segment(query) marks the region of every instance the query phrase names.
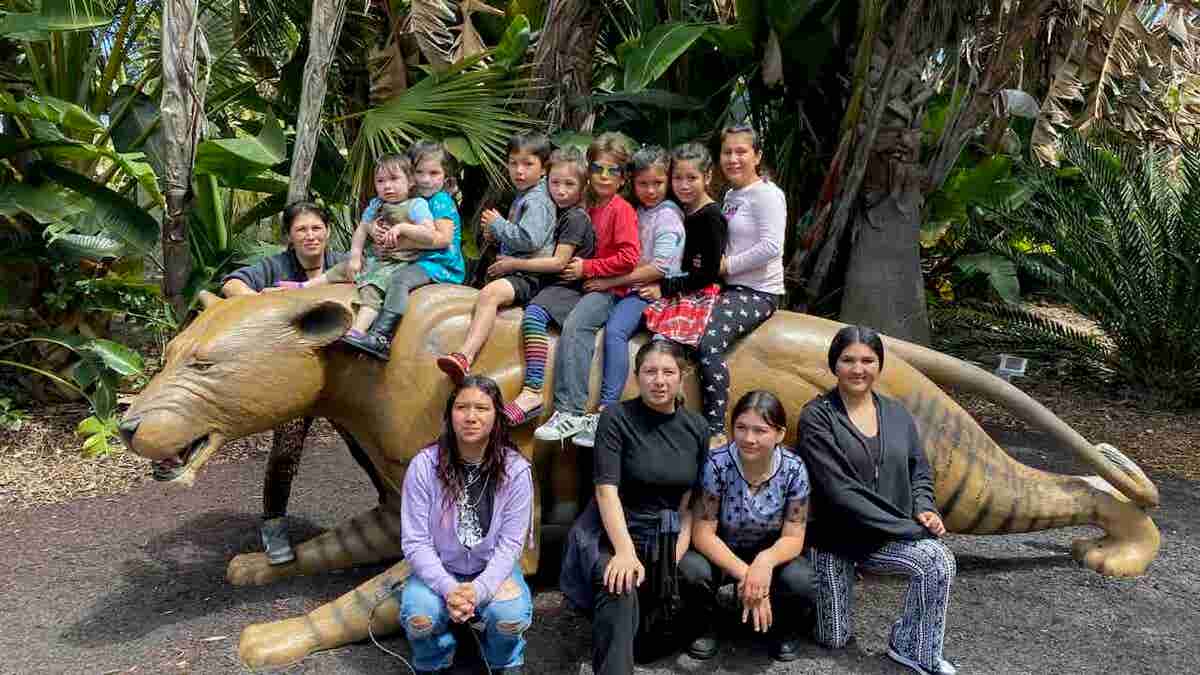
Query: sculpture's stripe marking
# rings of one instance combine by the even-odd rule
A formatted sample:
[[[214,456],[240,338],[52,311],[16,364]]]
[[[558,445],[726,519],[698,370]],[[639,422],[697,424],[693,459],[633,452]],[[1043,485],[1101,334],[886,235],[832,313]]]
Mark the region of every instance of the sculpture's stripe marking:
[[[987,517],[991,515],[991,506],[993,498],[993,493],[990,489],[985,499],[979,506],[977,513],[970,523],[962,531],[965,533],[978,533],[977,531]]]
[[[372,607],[372,603],[370,603],[366,595],[356,588],[351,592],[355,602],[362,614],[364,620],[369,618]]]
[[[366,524],[358,516],[350,520],[349,527],[353,534],[362,541],[367,553],[379,558],[384,557],[384,553],[380,551],[368,535],[366,529]],[[373,511],[368,513],[374,513]]]
[[[953,518],[955,515],[955,510],[960,499],[969,481],[977,459],[976,452],[973,446],[967,446],[967,464],[961,475],[959,482],[952,491],[943,510],[947,518]],[[957,434],[961,439],[961,429],[956,429],[959,433]],[[957,447],[962,447],[957,443],[953,443]]]
[[[330,607],[334,619],[339,627],[341,627],[343,631],[346,631],[349,625],[346,620],[340,603],[336,600],[328,603],[326,606]]]
[[[326,644],[326,640],[322,635],[316,623],[313,619],[310,614],[305,614],[304,619],[305,623],[311,634],[315,637],[317,642],[322,645]]]
[[[355,555],[356,549],[352,544],[347,527],[345,525],[335,528],[333,532],[336,545],[341,548],[341,552],[346,554],[354,560],[359,556]]]
[[[305,547],[307,552],[314,560],[317,566],[316,571],[321,571],[330,569],[330,565],[326,559],[323,549],[322,540],[328,536],[328,532],[315,539],[305,543],[308,545]]]

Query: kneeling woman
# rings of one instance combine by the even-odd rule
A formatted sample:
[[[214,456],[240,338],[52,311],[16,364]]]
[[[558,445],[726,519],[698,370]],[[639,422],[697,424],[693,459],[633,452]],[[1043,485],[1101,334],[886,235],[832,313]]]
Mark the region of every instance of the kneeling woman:
[[[877,574],[908,576],[910,580],[901,617],[892,628],[887,656],[919,673],[949,675],[956,671],[943,657],[945,617],[956,566],[953,554],[939,539],[946,531],[935,506],[932,475],[913,417],[899,402],[873,391],[884,362],[884,350],[879,334],[868,328],[848,325],[835,335],[828,354],[828,365],[837,378],[837,387],[806,405],[799,424],[799,450],[812,477],[814,518],[810,525],[811,556],[817,579],[817,641],[829,647],[842,648],[853,634],[852,601],[856,567]]]
[[[676,650],[684,620],[678,585],[677,564],[689,547],[691,515],[688,508],[691,491],[707,451],[707,428],[702,417],[683,408],[678,399],[681,381],[682,354],[679,345],[661,339],[644,344],[635,355],[635,372],[641,396],[606,407],[599,419],[595,444],[595,501],[572,528],[561,580],[562,591],[583,610],[593,609],[593,670],[596,675],[627,675],[633,672],[635,662],[649,662]]]
[[[747,393],[737,403],[732,413],[734,442],[711,452],[701,472],[700,491],[695,502],[691,551],[679,563],[691,609],[708,624],[688,650],[697,659],[710,659],[719,651],[714,622],[716,590],[728,580],[736,581],[743,622],[752,622],[755,630],[770,634],[772,658],[782,661],[794,660],[800,656],[794,630],[813,599],[813,573],[809,561],[802,556],[808,512],[809,482],[802,459],[781,445],[786,432],[786,414],[782,404],[774,394],[760,390]]]
[[[524,662],[525,634],[532,620],[532,599],[519,565],[531,521],[533,494],[530,463],[512,446],[502,414],[502,398],[496,383],[485,377],[467,376],[448,399],[444,414],[445,429],[438,443],[422,450],[412,461],[406,473],[402,495],[402,550],[413,571],[402,591],[400,619],[412,648],[414,665],[419,672],[436,672],[451,667],[456,643],[450,624],[479,619],[484,625],[482,652],[492,672],[519,673]]]

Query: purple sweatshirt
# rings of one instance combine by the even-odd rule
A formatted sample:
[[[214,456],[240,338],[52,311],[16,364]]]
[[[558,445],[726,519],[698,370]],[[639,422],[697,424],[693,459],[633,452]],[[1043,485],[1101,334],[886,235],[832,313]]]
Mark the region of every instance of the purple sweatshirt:
[[[725,277],[725,284],[745,286],[760,292],[779,295],[785,293],[782,257],[787,215],[785,195],[778,186],[765,180],[759,180],[744,188],[729,190],[724,199],[723,212],[728,221],[727,270]]]
[[[401,548],[415,575],[443,598],[459,583],[455,576],[476,576],[473,581],[479,607],[489,602],[498,588],[513,572],[520,558],[532,520],[533,489],[530,463],[514,449],[506,456],[505,479],[496,491],[489,530],[478,546],[468,549],[460,544],[456,533],[457,505],[445,506],[443,485],[436,475],[439,448],[436,444],[423,449],[411,462],[404,478],[401,512],[402,521]]]

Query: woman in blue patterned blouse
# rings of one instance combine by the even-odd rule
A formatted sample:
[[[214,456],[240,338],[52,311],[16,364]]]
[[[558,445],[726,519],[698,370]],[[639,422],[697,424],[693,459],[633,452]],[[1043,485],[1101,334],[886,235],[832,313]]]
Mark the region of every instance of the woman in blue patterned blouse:
[[[751,622],[755,630],[769,634],[772,659],[792,661],[800,656],[794,630],[801,609],[812,602],[814,576],[808,560],[802,556],[808,512],[809,479],[802,459],[781,445],[786,432],[786,414],[780,400],[770,392],[758,390],[743,395],[733,410],[733,443],[712,450],[701,472],[699,498],[694,501],[692,548],[678,564],[684,587],[703,621],[688,652],[698,660],[716,656],[719,646],[713,621],[717,588],[735,580],[743,622]]]

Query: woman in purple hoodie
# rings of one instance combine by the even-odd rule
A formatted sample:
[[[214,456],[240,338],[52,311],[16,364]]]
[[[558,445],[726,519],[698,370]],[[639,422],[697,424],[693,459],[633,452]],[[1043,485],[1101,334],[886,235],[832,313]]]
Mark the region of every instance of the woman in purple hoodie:
[[[482,654],[493,673],[521,673],[524,661],[525,633],[532,621],[532,598],[520,567],[520,557],[530,531],[533,497],[530,463],[512,445],[502,411],[503,403],[498,386],[490,378],[468,375],[449,397],[444,414],[444,431],[437,443],[422,450],[412,461],[406,473],[402,494],[402,550],[413,571],[401,593],[400,619],[412,649],[414,665],[417,673],[435,673],[451,667],[456,642],[450,624],[476,620],[483,624]]]

